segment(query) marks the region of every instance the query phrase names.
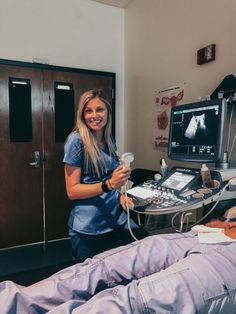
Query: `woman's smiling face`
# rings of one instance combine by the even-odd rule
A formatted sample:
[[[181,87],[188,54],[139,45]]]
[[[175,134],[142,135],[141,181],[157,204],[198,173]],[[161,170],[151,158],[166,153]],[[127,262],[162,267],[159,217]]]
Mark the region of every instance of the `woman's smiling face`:
[[[90,100],[86,105],[83,114],[85,122],[89,129],[93,131],[93,132],[97,132],[103,130],[103,129],[107,123],[108,115],[108,111],[103,101],[102,101],[97,97],[95,98]]]

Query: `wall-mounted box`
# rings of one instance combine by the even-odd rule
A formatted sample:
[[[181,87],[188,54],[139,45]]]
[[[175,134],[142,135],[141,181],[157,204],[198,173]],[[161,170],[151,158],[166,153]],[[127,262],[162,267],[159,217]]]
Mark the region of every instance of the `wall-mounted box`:
[[[207,63],[211,61],[215,60],[215,51],[216,45],[214,44],[212,44],[207,46],[203,48],[202,48],[197,51],[197,64],[199,65]]]

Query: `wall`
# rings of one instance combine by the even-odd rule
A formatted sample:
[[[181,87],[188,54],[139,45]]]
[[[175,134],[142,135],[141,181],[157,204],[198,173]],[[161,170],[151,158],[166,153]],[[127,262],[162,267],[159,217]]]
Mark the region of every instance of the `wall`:
[[[0,0],[0,36],[1,40],[0,51],[0,58],[22,61],[32,62],[33,58],[48,59],[51,65],[56,65],[103,71],[116,72],[117,76],[116,89],[117,93],[116,110],[117,123],[116,128],[118,150],[123,151],[123,141],[124,89],[123,91],[124,77],[124,9],[117,8],[86,0],[72,0],[68,1],[60,0]]]
[[[198,96],[204,96],[212,93],[227,74],[236,74],[236,18],[236,2],[232,0],[197,0],[180,0],[176,1],[168,0],[134,0],[125,11],[125,81],[126,133],[126,149],[135,152],[135,166],[153,169],[159,169],[159,158],[166,158],[166,154],[154,150],[152,142],[154,119],[154,91],[186,82],[185,102],[191,102],[197,100]],[[196,54],[197,50],[210,44],[216,44],[216,61],[203,65],[197,65],[197,59]],[[172,165],[177,163],[167,159],[168,163]]]
[[[116,115],[117,119],[116,130],[118,148],[120,152],[129,150],[135,153],[135,166],[158,169],[159,165],[159,159],[166,156],[153,149],[152,143],[154,99],[154,91],[183,82],[187,82],[185,98],[186,102],[193,101],[200,95],[210,94],[226,75],[236,73],[235,53],[236,49],[236,22],[235,18],[236,4],[234,0],[198,0],[180,0],[176,1],[166,0],[134,0],[125,10],[87,0],[70,0],[69,2],[61,0],[0,0],[0,58],[32,62],[33,58],[44,58],[50,60],[50,64],[114,72],[117,72],[117,100]],[[216,61],[200,66],[196,64],[196,50],[214,42],[217,46]],[[124,52],[125,54],[125,84],[124,81]],[[125,106],[124,103],[124,87],[125,89]]]

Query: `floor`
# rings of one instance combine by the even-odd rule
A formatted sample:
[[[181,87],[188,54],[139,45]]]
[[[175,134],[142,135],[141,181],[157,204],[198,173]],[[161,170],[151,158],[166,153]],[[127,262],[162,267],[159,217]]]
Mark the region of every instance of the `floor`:
[[[64,239],[62,240],[54,241],[43,244],[36,244],[15,248],[0,250],[0,281],[11,280],[21,285],[27,286],[45,278],[62,269],[76,263],[72,256],[69,239]]]

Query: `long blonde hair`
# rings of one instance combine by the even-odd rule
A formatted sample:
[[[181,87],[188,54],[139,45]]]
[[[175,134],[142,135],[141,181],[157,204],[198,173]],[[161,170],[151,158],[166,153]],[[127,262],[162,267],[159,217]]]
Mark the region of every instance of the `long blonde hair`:
[[[85,172],[89,172],[91,170],[98,175],[98,177],[107,172],[107,167],[106,162],[102,153],[99,147],[96,139],[91,131],[86,124],[84,118],[84,112],[85,108],[89,101],[95,98],[99,98],[105,105],[107,109],[108,113],[107,118],[107,122],[104,128],[103,133],[103,138],[108,148],[110,155],[116,156],[115,146],[112,140],[111,133],[111,123],[112,115],[111,106],[103,90],[99,89],[94,89],[86,92],[81,95],[78,103],[76,124],[74,130],[74,131],[79,132],[84,146],[84,162]]]

